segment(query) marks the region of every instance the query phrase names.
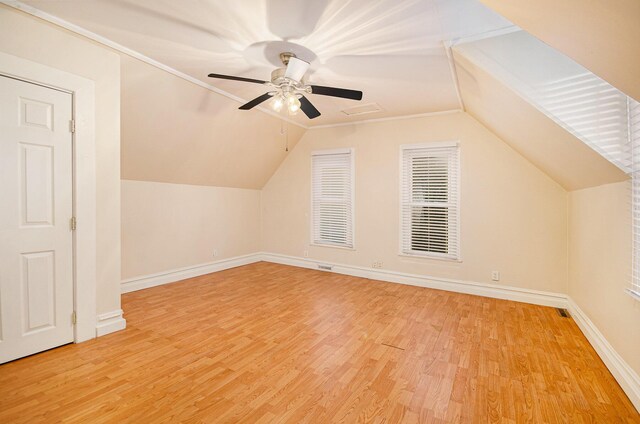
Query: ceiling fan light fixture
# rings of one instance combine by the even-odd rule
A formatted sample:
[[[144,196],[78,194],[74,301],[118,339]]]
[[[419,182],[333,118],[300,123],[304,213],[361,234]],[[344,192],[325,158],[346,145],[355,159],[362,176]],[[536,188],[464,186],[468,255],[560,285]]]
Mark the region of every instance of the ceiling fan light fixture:
[[[271,105],[274,111],[279,112],[281,111],[284,105],[285,101],[282,95],[279,94],[273,97],[275,98],[272,100]]]
[[[289,113],[289,114],[294,115],[299,111],[301,104],[299,99],[294,95],[292,95],[288,97],[287,102],[287,106]]]
[[[275,112],[279,112],[286,106],[289,115],[296,115],[300,109],[310,119],[318,118],[321,114],[304,94],[309,94],[358,100],[362,100],[362,91],[325,86],[313,85],[307,83],[304,77],[309,67],[309,63],[296,58],[295,54],[286,51],[280,55],[284,67],[275,69],[271,74],[271,81],[266,81],[249,78],[211,73],[208,77],[228,80],[232,80],[269,86],[274,89],[240,106],[240,110],[249,110],[272,98],[270,103],[271,107]]]

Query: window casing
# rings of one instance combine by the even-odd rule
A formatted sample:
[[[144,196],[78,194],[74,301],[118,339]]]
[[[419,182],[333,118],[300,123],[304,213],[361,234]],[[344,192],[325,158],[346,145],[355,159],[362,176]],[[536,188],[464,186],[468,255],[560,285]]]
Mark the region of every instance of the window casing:
[[[312,152],[312,244],[324,246],[348,248],[354,248],[354,234],[353,230],[354,220],[354,190],[353,149],[342,149]]]
[[[460,260],[459,247],[459,148],[457,142],[440,142],[418,145],[410,145],[401,147],[401,212],[401,240],[400,253],[404,255],[420,256],[456,260]]]
[[[629,143],[629,156],[632,192],[632,272],[631,285],[627,292],[640,301],[640,103],[628,97]]]

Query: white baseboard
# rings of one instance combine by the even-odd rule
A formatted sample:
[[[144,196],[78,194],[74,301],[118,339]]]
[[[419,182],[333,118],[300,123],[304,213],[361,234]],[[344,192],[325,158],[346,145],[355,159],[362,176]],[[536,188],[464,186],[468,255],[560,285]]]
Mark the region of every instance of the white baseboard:
[[[595,325],[573,300],[569,299],[569,304],[568,309],[572,317],[583,333],[629,398],[637,410],[640,411],[640,377],[615,350]]]
[[[123,316],[123,311],[120,309],[110,312],[98,315],[97,319],[96,332],[96,336],[98,337],[118,331],[126,328],[126,321]]]
[[[365,278],[442,290],[521,302],[554,307],[567,308],[567,296],[563,294],[504,286],[466,281],[419,275],[387,270],[380,270],[350,265],[331,263],[304,258],[276,254],[265,253],[261,255],[264,261],[319,270],[319,266],[331,266],[331,272]]]
[[[240,266],[262,261],[260,253],[258,253],[235,257],[209,263],[196,265],[138,277],[128,279],[121,282],[121,292],[126,293],[156,286],[175,282],[186,279]]]

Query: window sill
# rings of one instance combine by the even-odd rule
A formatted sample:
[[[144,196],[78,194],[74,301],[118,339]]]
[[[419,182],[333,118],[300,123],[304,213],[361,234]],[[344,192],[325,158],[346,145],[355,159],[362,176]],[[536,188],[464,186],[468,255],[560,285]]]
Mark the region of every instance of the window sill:
[[[316,247],[330,248],[343,250],[352,251],[356,251],[355,247],[351,247],[335,245],[327,244],[311,243],[308,245]]]
[[[638,301],[640,301],[640,293],[631,289],[625,289],[625,292],[634,299]]]
[[[463,263],[462,259],[458,258],[452,258],[439,256],[423,255],[415,254],[399,253],[398,256],[403,257],[423,260],[421,259],[430,260],[434,260],[447,262],[458,263]]]

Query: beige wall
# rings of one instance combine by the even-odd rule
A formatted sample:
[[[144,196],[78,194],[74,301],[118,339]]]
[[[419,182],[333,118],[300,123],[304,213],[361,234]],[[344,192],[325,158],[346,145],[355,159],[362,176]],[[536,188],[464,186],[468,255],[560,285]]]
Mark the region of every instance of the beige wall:
[[[0,5],[0,51],[17,56],[93,80],[95,84],[96,171],[97,175],[96,185],[97,233],[96,245],[97,251],[97,313],[109,312],[120,308],[120,181],[120,63],[118,55],[84,38],[3,5]]]
[[[255,190],[122,180],[122,277],[127,279],[185,267],[207,263],[218,260],[257,252],[260,248],[260,192]]]
[[[260,189],[270,177],[286,155],[286,136],[281,135],[281,128],[289,130],[289,148],[294,146],[305,131],[300,127],[289,124],[258,110],[238,111],[240,103],[133,58],[122,54],[122,178],[126,179],[228,187]],[[256,96],[264,92],[265,88],[258,85]]]
[[[432,276],[491,283],[491,270],[501,271],[500,284],[556,292],[567,292],[567,194],[564,189],[464,112],[453,114],[396,121],[309,130],[286,159],[262,191],[263,251],[302,257],[306,249],[312,259],[370,267],[373,261],[382,261],[385,269]],[[403,144],[455,139],[461,142],[461,263],[398,256],[399,202],[399,147]],[[355,147],[355,250],[310,246],[310,154],[313,150]]]
[[[640,100],[640,79],[637,72],[640,67],[640,54],[638,54],[638,43],[640,39],[640,1],[635,0],[485,0],[480,1],[547,44],[568,56],[631,97]]]
[[[237,111],[239,103],[126,55],[122,55],[122,274],[124,280],[206,263],[226,258],[258,252],[260,248],[260,190],[286,156],[286,137],[281,134],[281,121],[260,111]],[[284,128],[289,130],[289,149],[293,148],[303,133],[302,128],[284,123]],[[213,256],[214,249],[218,251],[218,256]]]
[[[569,295],[578,306],[583,310],[614,348],[635,371],[640,375],[640,303],[623,291],[629,287],[631,272],[631,231],[630,182],[623,182],[570,192],[569,262],[570,266]]]

